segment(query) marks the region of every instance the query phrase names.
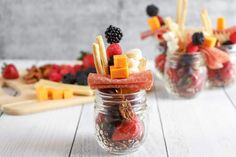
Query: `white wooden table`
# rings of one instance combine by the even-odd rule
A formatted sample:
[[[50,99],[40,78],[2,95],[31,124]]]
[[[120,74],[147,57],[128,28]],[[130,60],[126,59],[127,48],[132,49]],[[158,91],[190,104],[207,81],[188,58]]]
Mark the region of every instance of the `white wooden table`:
[[[156,79],[154,90],[148,94],[148,104],[150,107],[150,124],[148,137],[145,143],[138,152],[128,155],[133,156],[147,157],[151,156],[160,157],[236,157],[236,85],[226,89],[222,88],[213,90],[206,90],[195,99],[185,100],[176,100],[170,99],[163,87],[161,82]],[[0,157],[60,157],[107,156],[111,155],[102,150],[96,142],[94,134],[93,111],[93,104],[85,104],[80,106],[24,116],[12,116],[0,113]],[[13,61],[7,60],[6,63],[14,62],[20,68],[24,68],[29,67],[33,64],[40,65],[46,63],[46,61]]]

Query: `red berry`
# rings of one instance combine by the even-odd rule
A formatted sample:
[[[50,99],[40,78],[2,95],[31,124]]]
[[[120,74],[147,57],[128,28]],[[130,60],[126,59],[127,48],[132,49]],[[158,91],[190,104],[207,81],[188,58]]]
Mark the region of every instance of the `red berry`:
[[[128,121],[123,121],[114,131],[112,136],[112,140],[115,141],[130,140],[135,139],[142,135],[143,130],[143,126],[141,122],[136,118],[132,119],[134,120]]]
[[[2,69],[2,74],[3,78],[8,79],[15,79],[19,78],[19,73],[16,67],[14,66],[16,65],[10,64],[5,64],[5,65]]]
[[[80,64],[75,64],[77,65],[73,65],[75,66],[73,67],[75,72],[81,71],[83,68],[84,67]]]
[[[56,82],[60,82],[61,81],[62,75],[60,75],[60,74],[56,72],[52,72],[49,76],[49,80]]]
[[[191,42],[192,43],[188,44],[187,49],[187,53],[189,54],[193,54],[199,51],[199,46],[195,45]]]
[[[119,44],[117,43],[112,43],[114,44],[110,44],[107,49],[107,57],[109,58],[114,55],[121,55],[122,54],[122,50]]]
[[[52,72],[53,71],[58,72],[60,71],[60,66],[56,64],[53,64],[51,67]]]
[[[93,56],[92,54],[88,54],[84,56],[83,59],[83,67],[86,69],[90,67],[95,67]]]
[[[236,43],[236,32],[234,32],[234,33],[230,35],[230,40],[232,43]]]

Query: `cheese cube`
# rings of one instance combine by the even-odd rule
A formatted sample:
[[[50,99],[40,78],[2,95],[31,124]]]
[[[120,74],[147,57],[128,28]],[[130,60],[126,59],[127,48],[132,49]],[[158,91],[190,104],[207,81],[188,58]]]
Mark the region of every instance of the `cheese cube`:
[[[154,32],[161,27],[161,25],[157,17],[155,16],[148,19],[148,24],[151,30]]]
[[[125,55],[116,55],[112,56],[114,57],[114,67],[117,68],[123,68],[128,66],[127,56]]]
[[[54,88],[52,91],[52,99],[54,100],[63,99],[63,89],[58,88]]]
[[[211,48],[215,47],[217,40],[216,38],[208,36],[205,36],[204,43],[203,45],[209,48]]]
[[[47,87],[48,93],[49,100],[50,99],[52,99],[52,96],[53,88],[49,87],[48,89]]]
[[[46,88],[42,86],[38,86],[37,88],[36,86],[36,96],[38,100],[43,101],[50,99],[48,97],[48,90]]]
[[[217,30],[221,31],[225,29],[225,18],[223,17],[219,17],[217,20]]]
[[[113,66],[112,67],[111,65],[110,70],[111,79],[122,79],[130,77],[129,76],[128,66],[127,66],[123,68],[117,68]]]
[[[69,89],[64,89],[63,94],[64,99],[68,99],[73,98],[73,90]]]

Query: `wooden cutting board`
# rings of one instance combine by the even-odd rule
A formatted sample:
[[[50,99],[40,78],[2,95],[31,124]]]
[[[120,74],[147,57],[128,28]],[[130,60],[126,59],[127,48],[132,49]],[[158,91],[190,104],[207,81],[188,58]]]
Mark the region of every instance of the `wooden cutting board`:
[[[30,85],[24,84],[22,80],[2,80],[1,78],[0,83],[0,87],[1,85],[0,92],[0,109],[5,113],[12,115],[20,115],[29,114],[46,111],[56,109],[72,106],[81,105],[81,104],[90,103],[94,102],[94,96],[74,96],[74,98],[70,99],[57,100],[39,101],[36,98],[35,92],[34,85]],[[16,90],[18,94],[17,96],[12,96],[7,94],[3,89],[3,85],[5,85],[12,88]]]

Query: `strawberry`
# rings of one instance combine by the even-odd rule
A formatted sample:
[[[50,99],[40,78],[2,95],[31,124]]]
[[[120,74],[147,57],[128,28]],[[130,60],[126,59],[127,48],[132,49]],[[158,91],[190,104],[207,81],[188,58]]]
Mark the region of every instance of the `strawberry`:
[[[164,68],[166,60],[166,54],[161,54],[157,56],[155,60],[156,67],[162,72],[164,72]]]
[[[54,64],[51,66],[51,70],[55,72],[59,72],[60,70],[60,66],[56,64]]]
[[[15,79],[19,78],[19,73],[16,67],[14,66],[16,65],[10,64],[4,64],[4,67],[2,69],[2,74],[3,78],[8,79]]]
[[[119,125],[117,126],[112,135],[112,140],[114,141],[118,141],[134,139],[138,138],[142,133],[143,131],[143,126],[141,122],[136,118],[138,117],[133,118],[131,121],[124,121]]]
[[[62,78],[62,75],[56,72],[52,72],[49,76],[49,80],[56,82],[60,82]]]
[[[112,43],[114,44],[110,44],[107,48],[107,56],[110,60],[111,56],[115,55],[119,55],[122,54],[122,50],[119,44],[117,43]]]
[[[230,40],[232,43],[236,43],[236,32],[232,33],[230,36]]]
[[[188,44],[187,47],[187,53],[189,54],[193,54],[199,51],[199,46],[198,45],[194,45],[192,42]]]
[[[87,54],[83,57],[82,62],[83,60],[83,67],[86,69],[90,67],[95,67],[93,56],[92,54]]]
[[[84,67],[80,64],[75,64],[77,65],[73,65],[75,66],[73,67],[75,72],[81,71],[83,68]]]

